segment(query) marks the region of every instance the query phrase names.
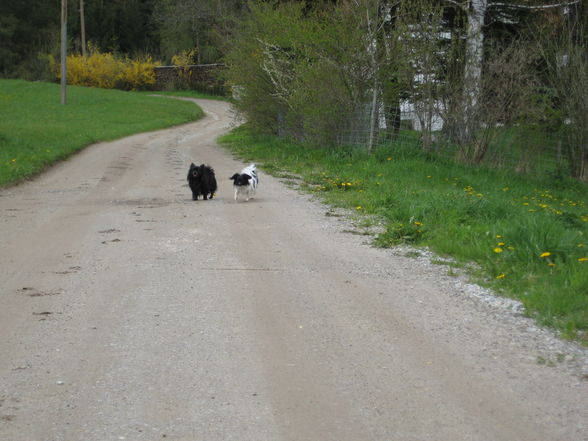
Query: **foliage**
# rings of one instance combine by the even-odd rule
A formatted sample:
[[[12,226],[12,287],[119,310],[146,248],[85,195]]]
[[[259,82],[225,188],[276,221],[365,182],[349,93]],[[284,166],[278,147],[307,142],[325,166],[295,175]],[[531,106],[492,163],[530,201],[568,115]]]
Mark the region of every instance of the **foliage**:
[[[167,59],[182,51],[194,51],[194,58],[188,64],[204,64],[218,62],[222,54],[223,41],[234,27],[234,22],[246,2],[241,0],[158,0],[155,4],[153,17],[157,25],[162,55]]]
[[[181,51],[177,54],[173,56],[171,60],[173,65],[177,67],[176,69],[177,76],[165,87],[169,90],[180,90],[185,91],[194,89],[198,87],[193,78],[193,72],[189,66],[196,64],[198,52],[195,47],[187,50]]]
[[[154,68],[160,64],[147,57],[143,60],[117,57],[110,53],[103,53],[94,49],[89,56],[85,57],[81,55],[68,55],[67,60],[67,83],[73,85],[106,88],[114,88],[126,90],[141,90],[148,89],[154,85],[156,80]],[[50,63],[58,78],[61,77],[58,63],[50,56]]]
[[[540,131],[539,121],[543,115],[540,108],[535,107],[538,103],[534,100],[539,86],[537,72],[532,68],[537,62],[538,57],[532,44],[522,41],[514,40],[503,46],[487,49],[484,75],[482,81],[478,104],[472,112],[471,119],[476,121],[477,128],[465,143],[460,143],[459,158],[473,164],[482,164],[492,153],[492,148],[497,137],[502,132],[495,129],[500,126],[506,126],[510,127],[522,124],[528,126],[536,125],[535,130]],[[458,119],[459,115],[453,115],[450,119]],[[460,108],[458,112],[464,110]]]
[[[554,123],[559,123],[559,131],[565,141],[565,149],[564,153],[568,159],[571,175],[588,183],[588,58],[586,54],[586,46],[588,42],[588,9],[583,16],[575,16],[557,26],[542,32],[538,32],[538,50],[542,55],[545,67],[544,71],[547,85],[546,90],[549,91],[552,105],[560,114],[560,118],[553,118]]]
[[[55,84],[17,80],[0,80],[0,129],[0,186],[9,185],[41,171],[56,161],[64,159],[91,143],[119,138],[131,134],[163,128],[197,119],[204,114],[194,103],[150,96],[145,93],[138,93],[69,86],[68,91],[68,105],[59,105],[59,86]]]
[[[3,0],[0,4],[0,77],[17,77],[29,79],[45,79],[45,63],[40,63],[39,54],[51,54],[58,57],[60,36],[60,2],[41,0]],[[157,52],[157,44],[153,18],[153,5],[160,0],[102,0],[98,2],[85,1],[85,17],[87,40],[94,42],[96,46],[106,51],[132,55]],[[69,1],[68,19],[69,49],[80,53],[80,20],[77,2]]]
[[[223,137],[222,142],[246,160],[255,160],[266,170],[285,170],[302,176],[306,188],[329,203],[351,210],[367,222],[374,216],[381,221],[385,231],[376,238],[376,245],[388,247],[403,244],[428,247],[471,269],[471,273],[479,282],[492,288],[500,294],[516,298],[524,304],[527,314],[536,318],[542,323],[560,329],[570,337],[587,338],[588,323],[588,187],[574,180],[566,180],[555,186],[549,177],[530,178],[487,169],[477,169],[438,159],[434,160],[425,152],[395,144],[377,149],[371,155],[361,149],[315,149],[303,144],[284,141],[272,136],[255,135],[246,125]]]
[[[362,0],[361,2],[343,1],[337,5],[309,11],[301,2],[270,4],[260,1],[250,3],[250,12],[243,22],[226,57],[229,68],[229,81],[242,89],[237,105],[251,123],[262,130],[307,140],[317,145],[334,145],[341,133],[350,123],[350,118],[357,107],[364,104],[377,81],[377,71],[381,61],[370,48],[376,35],[371,29],[376,21],[381,22],[380,1]]]
[[[397,19],[392,33],[393,51],[400,55],[397,62],[398,68],[398,76],[400,83],[404,85],[403,97],[413,103],[416,117],[419,123],[423,149],[432,150],[433,124],[434,118],[442,111],[440,107],[443,76],[448,51],[445,47],[443,20],[443,8],[438,3],[431,0],[418,0],[411,2],[400,2]]]

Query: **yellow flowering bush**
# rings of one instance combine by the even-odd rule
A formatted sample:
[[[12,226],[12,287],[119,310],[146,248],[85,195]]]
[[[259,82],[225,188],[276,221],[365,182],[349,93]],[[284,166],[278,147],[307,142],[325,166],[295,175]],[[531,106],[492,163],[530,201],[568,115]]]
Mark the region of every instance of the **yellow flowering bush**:
[[[155,67],[161,64],[152,60],[151,57],[147,57],[145,60],[139,60],[125,59],[118,77],[119,87],[128,90],[137,90],[148,89],[156,83]]]
[[[185,50],[173,56],[172,57],[172,64],[178,66],[186,66],[196,64],[197,51],[195,47],[191,49]]]
[[[68,55],[67,60],[67,84],[110,89],[116,88],[126,90],[140,90],[149,89],[156,82],[155,69],[161,63],[153,61],[149,56],[142,60],[116,57],[111,53],[102,53],[97,50],[93,50],[90,56],[85,57],[81,55]],[[50,57],[50,65],[56,73],[57,79],[61,78],[59,66],[54,59]]]
[[[194,85],[193,70],[189,67],[197,63],[197,50],[193,48],[181,52],[173,56],[172,57],[172,65],[177,66],[177,78],[175,86],[178,89],[190,89]]]

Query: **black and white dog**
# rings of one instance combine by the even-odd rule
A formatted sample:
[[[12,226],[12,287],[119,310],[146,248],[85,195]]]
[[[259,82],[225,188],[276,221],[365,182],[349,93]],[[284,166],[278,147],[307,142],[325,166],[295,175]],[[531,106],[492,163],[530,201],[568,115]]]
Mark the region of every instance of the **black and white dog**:
[[[187,176],[187,180],[191,190],[192,190],[192,200],[198,200],[198,195],[202,195],[204,200],[208,199],[209,194],[211,200],[217,190],[217,184],[214,171],[210,166],[203,164],[197,166],[192,162]]]
[[[251,164],[243,169],[240,173],[236,173],[230,178],[233,182],[235,193],[234,198],[236,202],[239,195],[244,195],[246,201],[255,196],[256,190],[259,180],[257,173],[255,164]]]

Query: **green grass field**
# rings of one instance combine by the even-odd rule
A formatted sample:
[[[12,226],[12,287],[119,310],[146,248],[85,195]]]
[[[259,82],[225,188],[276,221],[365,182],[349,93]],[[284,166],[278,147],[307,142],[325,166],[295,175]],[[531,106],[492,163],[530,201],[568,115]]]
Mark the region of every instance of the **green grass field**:
[[[64,159],[91,143],[110,140],[140,132],[150,131],[195,120],[203,115],[202,109],[192,103],[160,97],[154,97],[141,93],[68,86],[68,104],[60,105],[60,88],[57,84],[14,80],[0,80],[0,186],[6,186],[27,178],[39,172],[56,161]]]
[[[543,324],[561,330],[564,336],[588,343],[588,201],[588,186],[579,182],[530,177],[487,169],[469,167],[427,156],[414,146],[407,145],[382,147],[372,155],[354,149],[322,150],[286,142],[273,137],[254,135],[243,126],[221,140],[231,150],[245,160],[258,162],[269,173],[286,171],[302,175],[304,187],[335,206],[348,208],[370,222],[374,217],[384,222],[385,231],[375,239],[375,244],[384,247],[405,244],[428,247],[440,255],[453,257],[456,266],[464,267],[477,282],[490,287],[500,294],[520,300],[525,306],[527,313]]]

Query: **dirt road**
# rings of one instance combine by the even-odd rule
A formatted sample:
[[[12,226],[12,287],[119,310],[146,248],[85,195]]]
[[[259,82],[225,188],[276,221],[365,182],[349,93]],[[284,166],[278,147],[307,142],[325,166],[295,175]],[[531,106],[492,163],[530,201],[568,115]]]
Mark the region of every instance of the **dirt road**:
[[[214,141],[231,123],[226,103],[199,101],[208,117],[196,123],[93,146],[31,182],[0,192],[0,441],[98,441],[121,440],[226,441],[371,441],[588,441],[588,383],[585,376],[586,351],[553,339],[523,318],[471,297],[462,281],[446,276],[447,269],[361,244],[363,237],[343,232],[351,227],[342,219],[324,214],[328,210],[262,172],[257,198],[247,203],[234,203],[229,176],[244,166],[219,148]],[[210,163],[216,170],[220,190],[214,200],[193,202],[185,178],[190,161]]]

